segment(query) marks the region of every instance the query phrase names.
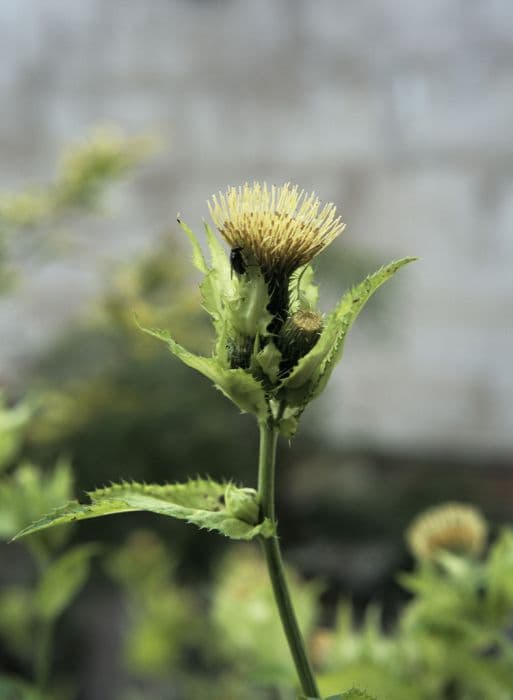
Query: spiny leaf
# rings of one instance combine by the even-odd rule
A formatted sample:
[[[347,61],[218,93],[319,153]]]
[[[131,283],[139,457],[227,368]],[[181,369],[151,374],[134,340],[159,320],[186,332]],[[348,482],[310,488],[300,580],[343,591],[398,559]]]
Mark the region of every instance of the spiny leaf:
[[[216,359],[196,355],[188,351],[173,340],[167,331],[156,329],[147,329],[139,326],[141,330],[161,340],[167,344],[171,352],[187,365],[195,369],[211,380],[220,391],[231,400],[244,412],[252,413],[260,417],[267,416],[267,403],[263,387],[253,376],[241,369],[226,369]]]
[[[248,540],[260,535],[268,538],[274,532],[268,519],[259,524],[248,522],[235,516],[225,505],[225,495],[228,485],[208,480],[196,479],[186,483],[161,485],[132,483],[114,484],[108,487],[89,492],[90,504],[82,504],[77,501],[73,501],[26,527],[14,539],[57,525],[79,520],[124,512],[147,511],[180,519],[196,525],[202,529],[215,530],[231,538]],[[247,501],[250,489],[240,489],[242,498]],[[232,501],[237,488],[230,484]]]
[[[368,277],[361,283],[348,292],[342,299],[339,305],[329,317],[325,326],[335,329],[335,336],[332,350],[322,363],[318,377],[318,382],[313,391],[309,400],[313,399],[322,392],[336,364],[341,357],[346,336],[349,329],[366,303],[378,288],[389,279],[403,266],[418,259],[415,257],[406,257],[384,266]],[[330,331],[328,338],[332,337]]]
[[[207,271],[204,279],[200,285],[201,298],[203,307],[212,318],[215,326],[222,320],[223,312],[223,302],[222,289],[219,280],[219,274],[217,270],[213,269]]]
[[[341,356],[347,332],[365,304],[379,287],[399,270],[403,266],[417,259],[413,257],[409,257],[400,260],[394,261],[378,270],[346,293],[337,306],[328,316],[322,333],[314,348],[301,359],[283,382],[288,404],[304,408],[308,402],[320,394],[324,388],[336,364]]]
[[[198,241],[195,235],[188,225],[183,222],[178,215],[177,220],[178,223],[189,238],[192,248],[192,257],[193,263],[198,270],[205,274],[208,272],[208,268]]]
[[[204,226],[208,244],[211,255],[211,267],[219,272],[222,285],[227,288],[231,275],[231,265],[225,250],[207,222],[204,220]]]

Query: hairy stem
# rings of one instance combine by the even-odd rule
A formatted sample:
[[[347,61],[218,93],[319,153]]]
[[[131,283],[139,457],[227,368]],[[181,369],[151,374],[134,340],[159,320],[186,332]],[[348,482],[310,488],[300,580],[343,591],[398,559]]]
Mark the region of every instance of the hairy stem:
[[[291,599],[285,575],[278,537],[275,535],[270,538],[262,538],[262,542],[274,595],[284,630],[297,672],[303,693],[310,698],[320,698],[319,693],[310,663],[306,653],[304,641],[297,620]],[[269,519],[276,528],[274,496],[275,488],[275,461],[278,432],[276,428],[262,423],[260,429],[259,476],[258,484],[259,498],[263,516]]]

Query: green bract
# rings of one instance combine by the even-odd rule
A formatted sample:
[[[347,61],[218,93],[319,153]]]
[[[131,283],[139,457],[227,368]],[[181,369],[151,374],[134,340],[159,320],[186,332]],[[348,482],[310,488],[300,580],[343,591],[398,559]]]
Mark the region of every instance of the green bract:
[[[283,319],[278,323],[269,310],[271,286],[260,267],[250,258],[243,273],[234,272],[229,257],[210,227],[205,223],[206,236],[210,254],[210,264],[206,261],[196,237],[188,226],[179,221],[192,244],[194,265],[206,276],[201,285],[202,305],[212,318],[216,336],[213,356],[207,357],[194,355],[175,342],[167,332],[159,329],[141,329],[167,343],[172,353],[205,376],[243,411],[254,414],[259,421],[275,424],[283,435],[290,437],[296,432],[299,418],[309,402],[321,393],[341,356],[347,332],[365,304],[377,289],[403,266],[417,258],[409,257],[391,262],[348,291],[325,319],[317,341],[304,355],[290,345]],[[311,265],[305,265],[287,280],[289,303],[289,316],[300,310],[316,311],[318,292]]]

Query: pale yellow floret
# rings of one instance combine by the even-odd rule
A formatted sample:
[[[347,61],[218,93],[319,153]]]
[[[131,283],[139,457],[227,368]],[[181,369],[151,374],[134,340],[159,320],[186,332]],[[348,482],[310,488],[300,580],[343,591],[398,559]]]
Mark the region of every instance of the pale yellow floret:
[[[231,248],[239,247],[248,253],[266,274],[281,273],[289,274],[309,262],[341,233],[345,227],[332,204],[322,205],[315,194],[307,194],[296,186],[287,183],[279,187],[259,183],[227,188],[226,192],[213,196],[208,205],[214,223]]]
[[[406,534],[406,538],[411,551],[418,559],[425,560],[433,559],[441,551],[450,551],[468,555],[478,555],[483,551],[486,544],[488,528],[486,521],[479,511],[473,507],[457,503],[449,503],[430,509],[423,513],[414,520]]]

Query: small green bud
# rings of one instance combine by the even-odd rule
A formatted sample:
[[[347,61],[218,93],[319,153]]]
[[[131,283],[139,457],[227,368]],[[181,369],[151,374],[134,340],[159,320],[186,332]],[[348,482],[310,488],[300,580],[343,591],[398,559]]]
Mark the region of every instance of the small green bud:
[[[224,495],[226,511],[232,516],[250,524],[257,524],[259,519],[259,506],[257,500],[257,492],[251,488],[239,488],[229,482]]]
[[[314,347],[318,340],[323,328],[323,319],[321,314],[315,311],[305,310],[299,310],[286,320],[282,330],[280,340],[280,349],[283,356],[283,360],[280,369],[282,375],[287,373],[297,363],[299,359],[305,355]]]

